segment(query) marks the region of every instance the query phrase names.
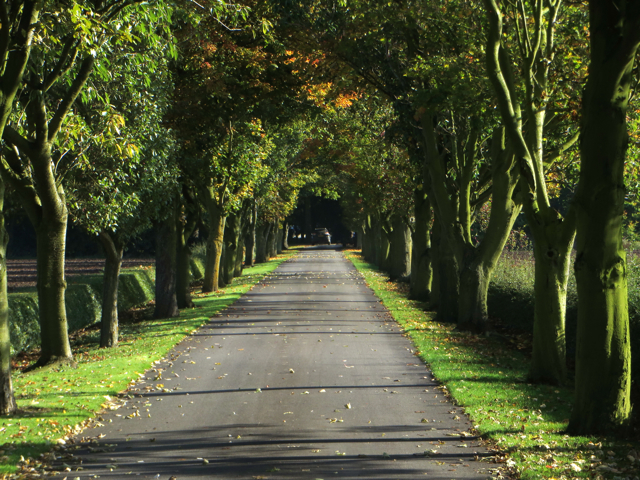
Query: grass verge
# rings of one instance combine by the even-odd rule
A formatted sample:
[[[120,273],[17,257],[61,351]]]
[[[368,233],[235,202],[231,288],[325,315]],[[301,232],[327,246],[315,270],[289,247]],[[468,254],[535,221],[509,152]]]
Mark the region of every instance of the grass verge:
[[[602,479],[637,479],[640,445],[613,438],[585,437],[572,437],[564,434],[570,413],[573,394],[572,389],[530,384],[525,382],[529,360],[525,355],[517,351],[510,338],[498,335],[484,336],[456,331],[454,324],[445,324],[435,321],[435,314],[424,310],[425,304],[407,299],[408,285],[392,282],[374,266],[363,261],[358,252],[346,252],[347,257],[365,277],[366,281],[414,343],[420,357],[429,365],[437,379],[443,384],[442,389],[451,396],[456,403],[463,407],[474,423],[477,432],[499,448],[502,454],[495,458],[522,479],[549,479],[564,480],[581,478]]]
[[[296,252],[288,252],[270,261],[247,269],[227,287],[215,293],[194,295],[195,308],[181,311],[179,318],[148,320],[144,311],[139,311],[132,321],[120,323],[120,343],[113,349],[99,349],[99,328],[77,333],[72,339],[72,348],[79,367],[46,368],[28,373],[14,372],[13,383],[19,410],[17,414],[0,419],[0,475],[4,478],[15,478],[13,473],[22,478],[36,478],[43,471],[39,458],[67,437],[81,432],[98,413],[109,406],[113,398],[122,392],[156,361],[164,357],[177,343],[207,322],[213,315],[231,304],[282,262],[293,256]]]

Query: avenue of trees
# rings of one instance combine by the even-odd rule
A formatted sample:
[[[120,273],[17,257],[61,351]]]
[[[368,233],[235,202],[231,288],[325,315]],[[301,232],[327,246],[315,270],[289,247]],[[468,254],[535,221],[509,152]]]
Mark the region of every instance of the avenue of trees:
[[[575,435],[623,429],[630,421],[631,354],[623,230],[632,231],[638,187],[637,148],[628,131],[636,127],[640,108],[635,100],[638,73],[634,62],[640,43],[640,3],[624,0],[616,5],[605,0],[571,3],[558,0],[334,1],[249,0],[238,5],[218,2],[94,0],[61,2],[9,0],[0,5],[0,345],[0,413],[15,411],[11,381],[5,262],[8,242],[2,209],[6,197],[21,205],[36,233],[42,355],[35,366],[74,362],[67,333],[64,267],[67,223],[73,222],[98,238],[106,254],[100,346],[115,347],[118,342],[117,289],[122,257],[129,241],[153,227],[156,237],[156,318],[172,317],[190,306],[189,263],[195,231],[207,241],[203,292],[213,292],[240,274],[243,267],[267,260],[287,246],[291,213],[315,195],[341,200],[346,224],[355,232],[364,256],[396,280],[409,282],[412,298],[428,301],[442,321],[456,322],[459,329],[483,334],[490,327],[487,294],[492,274],[516,224],[528,226],[535,256],[535,325],[529,381],[556,384],[567,382],[565,326],[567,286],[571,267],[575,270],[579,299],[574,411],[567,430]],[[308,219],[303,226],[308,239],[313,226]]]

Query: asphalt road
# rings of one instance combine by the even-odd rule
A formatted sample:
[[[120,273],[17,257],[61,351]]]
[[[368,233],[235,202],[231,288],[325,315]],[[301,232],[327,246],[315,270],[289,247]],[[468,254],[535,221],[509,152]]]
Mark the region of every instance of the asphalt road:
[[[305,250],[285,263],[241,299],[187,339],[144,375],[121,408],[102,415],[102,426],[83,432],[82,438],[93,440],[61,459],[70,466],[69,480],[94,478],[189,479],[230,478],[299,479],[364,478],[397,479],[487,479],[491,465],[477,458],[489,455],[479,440],[467,433],[471,424],[462,412],[442,395],[425,365],[413,354],[411,345],[349,261],[331,246]]]

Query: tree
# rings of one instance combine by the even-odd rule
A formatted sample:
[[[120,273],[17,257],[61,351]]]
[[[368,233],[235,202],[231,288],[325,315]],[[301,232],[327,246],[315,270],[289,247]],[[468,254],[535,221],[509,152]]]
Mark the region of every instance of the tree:
[[[577,249],[575,269],[578,292],[578,330],[576,364],[576,386],[575,401],[568,428],[569,432],[580,435],[604,432],[624,427],[629,421],[631,412],[630,391],[631,382],[629,326],[625,251],[622,245],[622,224],[625,194],[624,171],[628,141],[626,113],[632,86],[634,60],[640,44],[640,3],[626,0],[618,5],[604,0],[590,0],[589,5],[589,32],[591,56],[587,83],[583,97],[580,149],[581,159],[580,178],[575,198],[577,221]]]
[[[554,163],[559,163],[563,155],[577,140],[578,134],[570,113],[578,101],[567,93],[569,86],[579,84],[581,70],[574,72],[573,62],[566,64],[570,51],[556,59],[559,44],[577,54],[574,25],[580,25],[581,12],[578,6],[563,6],[562,0],[540,0],[530,3],[519,0],[509,11],[509,22],[515,32],[512,38],[504,33],[504,15],[497,0],[485,0],[489,21],[487,53],[487,71],[496,92],[502,120],[514,149],[523,178],[525,210],[534,241],[535,271],[535,300],[533,353],[529,376],[532,381],[559,384],[564,383],[566,372],[565,322],[566,301],[571,249],[574,242],[576,223],[575,209],[571,206],[563,217],[552,205],[546,174]],[[514,50],[521,75],[514,74],[512,59]],[[567,25],[558,26],[560,16]],[[510,49],[510,40],[516,45]],[[558,131],[570,133],[558,135]]]
[[[64,274],[64,254],[66,229],[68,214],[62,171],[72,167],[75,161],[84,153],[81,148],[76,149],[76,142],[83,137],[82,122],[77,121],[74,103],[81,94],[96,64],[96,57],[112,49],[135,42],[135,27],[146,33],[145,19],[150,10],[137,3],[117,1],[108,4],[88,2],[75,2],[67,8],[55,9],[39,22],[39,43],[30,56],[29,77],[23,80],[19,104],[22,112],[14,117],[3,133],[5,160],[1,165],[2,175],[15,191],[36,231],[38,255],[38,292],[41,333],[41,356],[34,366],[41,366],[53,362],[74,363],[68,339],[64,296],[66,285]]]
[[[176,66],[176,89],[174,107],[168,119],[173,129],[177,131],[182,150],[180,158],[184,165],[182,169],[196,189],[198,201],[204,206],[209,233],[203,291],[215,291],[220,284],[219,271],[227,216],[238,211],[246,198],[251,196],[255,185],[265,173],[264,160],[272,148],[270,138],[264,127],[285,123],[301,108],[296,98],[304,83],[298,76],[301,59],[292,58],[292,53],[256,26],[265,26],[269,21],[261,20],[261,5],[252,5],[252,12],[244,18],[245,28],[227,29],[214,19],[204,18],[198,25],[183,25],[176,34],[183,40],[181,63]]]
[[[363,82],[375,88],[393,103],[404,131],[405,150],[419,152],[407,158],[421,158],[426,174],[423,183],[427,181],[437,221],[446,238],[442,248],[437,249],[440,258],[452,268],[439,270],[441,300],[439,312],[442,317],[458,321],[461,327],[480,331],[487,328],[488,317],[486,295],[490,277],[520,206],[511,196],[517,171],[506,161],[494,166],[489,153],[494,122],[491,112],[476,100],[488,96],[478,52],[482,50],[482,37],[470,33],[480,31],[480,18],[464,3],[449,4],[445,7],[421,2],[407,2],[400,4],[355,2],[348,5],[323,4],[310,10],[303,7],[291,14],[302,27],[297,28],[297,35],[312,37],[330,58],[351,68],[353,82]],[[495,234],[487,236],[485,246],[476,246],[468,234],[476,213],[492,194],[491,182],[498,177],[506,186],[494,189],[507,197],[491,204],[497,209],[504,206],[500,212],[496,211],[491,227]],[[457,290],[460,281],[467,285],[463,290]],[[458,145],[458,153],[452,153]]]
[[[22,81],[23,74],[29,58],[34,31],[39,15],[41,6],[40,1],[13,2],[10,6],[4,1],[0,7],[0,73],[0,131],[0,138],[2,138],[4,129],[13,109],[14,99]],[[4,208],[5,183],[4,178],[0,176],[0,392],[0,415],[12,414],[17,409],[12,387],[8,307],[6,253],[8,237],[5,227]]]
[[[98,97],[78,105],[90,145],[83,157],[67,175],[69,209],[73,221],[98,238],[104,250],[106,258],[103,279],[101,330],[100,347],[112,347],[118,344],[118,281],[124,250],[130,240],[149,228],[153,219],[161,219],[166,212],[161,200],[175,196],[177,169],[171,160],[173,144],[170,132],[165,132],[162,122],[172,84],[166,66],[168,60],[165,45],[148,40],[136,46],[135,53],[119,59],[113,55],[102,60],[109,67],[105,77],[93,78],[88,84]]]

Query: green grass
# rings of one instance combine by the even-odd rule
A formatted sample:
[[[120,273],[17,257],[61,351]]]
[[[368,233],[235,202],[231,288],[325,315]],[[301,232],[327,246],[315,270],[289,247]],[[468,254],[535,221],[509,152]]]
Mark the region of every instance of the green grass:
[[[195,308],[181,311],[179,317],[170,319],[133,321],[121,323],[120,345],[112,349],[99,349],[99,329],[94,329],[75,335],[72,339],[72,347],[79,367],[48,368],[26,373],[14,372],[13,381],[19,413],[0,419],[0,474],[11,474],[17,471],[21,457],[36,459],[20,465],[23,471],[28,468],[42,468],[38,458],[67,436],[78,433],[94,419],[97,413],[109,407],[121,391],[122,392],[156,361],[164,357],[171,348],[206,322],[216,313],[231,304],[261,279],[294,253],[290,252],[270,261],[245,270],[241,277],[234,279],[232,284],[216,293],[194,295]]]
[[[495,459],[526,479],[615,478],[633,478],[638,469],[626,457],[632,449],[640,452],[640,446],[610,438],[586,437],[571,437],[563,433],[570,415],[573,393],[572,389],[529,384],[524,381],[527,373],[528,358],[517,350],[518,337],[494,335],[490,337],[455,331],[455,325],[436,322],[434,313],[425,311],[425,304],[407,299],[408,285],[393,283],[373,266],[363,261],[361,256],[352,252],[347,255],[413,342],[419,355],[431,368],[436,378],[443,384],[442,390],[463,407],[474,423],[476,431],[500,450]]]

